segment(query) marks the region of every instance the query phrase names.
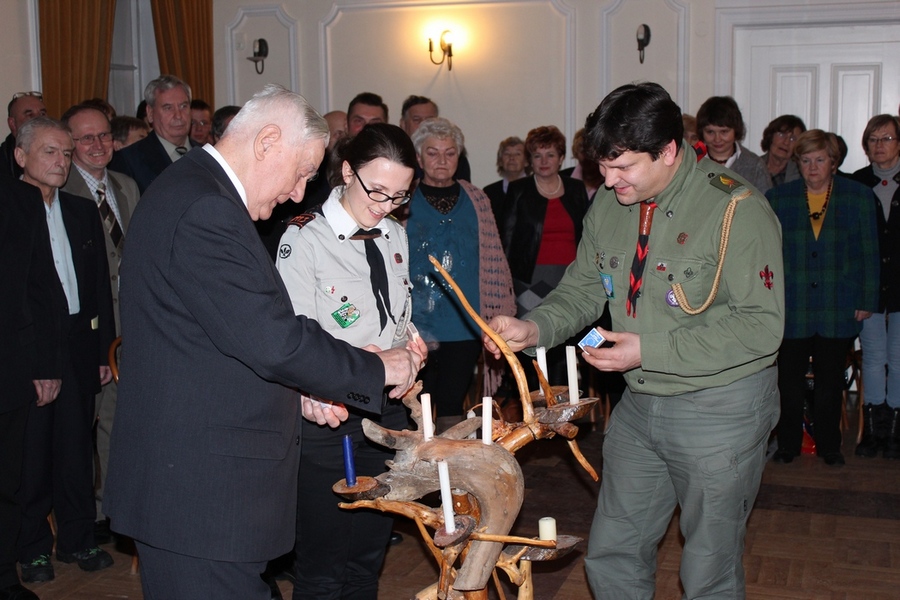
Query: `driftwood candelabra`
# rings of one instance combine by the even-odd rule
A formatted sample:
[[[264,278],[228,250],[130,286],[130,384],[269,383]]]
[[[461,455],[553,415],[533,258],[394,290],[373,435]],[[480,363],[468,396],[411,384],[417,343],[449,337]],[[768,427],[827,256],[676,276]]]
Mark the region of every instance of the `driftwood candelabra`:
[[[584,399],[570,404],[567,388],[551,388],[537,368],[542,390],[529,392],[522,366],[508,346],[475,312],[451,277],[434,258],[430,257],[432,263],[453,289],[468,312],[486,334],[497,343],[513,371],[522,403],[523,421],[506,422],[498,410],[493,420],[492,443],[488,444],[479,439],[467,439],[482,425],[479,419],[465,420],[439,435],[426,440],[419,394],[422,390],[420,381],[402,398],[418,427],[416,431],[386,429],[368,420],[363,421],[363,431],[370,440],[397,451],[394,460],[388,462],[388,471],[376,477],[358,477],[353,487],[343,479],[333,486],[334,491],[349,502],[339,504],[344,509],[370,508],[405,516],[413,520],[440,569],[439,581],[415,594],[416,600],[487,600],[487,584],[493,575],[499,595],[503,598],[497,571],[502,570],[519,590],[518,600],[533,600],[531,561],[552,560],[566,555],[582,539],[561,534],[556,540],[541,540],[508,535],[524,500],[524,480],[515,452],[531,442],[560,435],[566,438],[574,455],[596,482],[600,478],[580,451],[574,438],[579,429],[571,422],[585,415],[594,407],[598,399]],[[416,501],[439,489],[438,461],[446,462],[452,478],[453,527],[448,527],[442,510]]]

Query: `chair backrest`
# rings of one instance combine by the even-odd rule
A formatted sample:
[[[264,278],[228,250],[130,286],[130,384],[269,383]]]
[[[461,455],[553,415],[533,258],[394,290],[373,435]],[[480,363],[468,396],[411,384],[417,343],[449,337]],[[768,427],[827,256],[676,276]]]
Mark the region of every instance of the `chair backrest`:
[[[122,340],[121,336],[119,336],[111,343],[108,354],[109,364],[114,380],[117,384],[119,380],[118,353],[119,347],[121,346]]]

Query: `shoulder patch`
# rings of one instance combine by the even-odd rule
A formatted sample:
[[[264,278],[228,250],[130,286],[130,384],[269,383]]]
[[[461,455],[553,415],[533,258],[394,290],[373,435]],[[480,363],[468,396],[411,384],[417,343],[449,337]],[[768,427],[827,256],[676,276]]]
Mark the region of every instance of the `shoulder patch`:
[[[300,228],[304,227],[307,224],[315,219],[316,215],[313,213],[304,213],[294,217],[289,221],[288,225],[294,225]]]
[[[730,193],[744,184],[734,179],[723,174],[710,174],[710,185],[728,193]]]

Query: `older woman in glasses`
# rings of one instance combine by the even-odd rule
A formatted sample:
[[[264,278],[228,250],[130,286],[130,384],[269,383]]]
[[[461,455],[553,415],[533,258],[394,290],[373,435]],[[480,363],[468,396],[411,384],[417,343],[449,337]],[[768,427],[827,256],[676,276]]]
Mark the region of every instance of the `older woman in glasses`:
[[[489,200],[483,192],[466,181],[452,179],[465,143],[461,129],[446,119],[436,118],[424,121],[411,137],[424,175],[413,196],[407,228],[410,244],[410,268],[413,284],[413,316],[421,334],[429,344],[429,361],[420,374],[425,391],[431,394],[436,420],[436,431],[441,432],[462,419],[464,399],[472,378],[474,367],[482,350],[480,330],[447,284],[429,261],[429,255],[434,256],[459,284],[467,299],[485,320],[500,314],[513,315],[515,311],[511,279]]]
[[[407,239],[404,229],[389,215],[395,208],[408,202],[416,163],[415,151],[407,135],[397,126],[381,123],[367,125],[353,138],[336,148],[343,184],[333,189],[325,204],[293,219],[282,237],[276,264],[290,295],[295,313],[314,318],[330,334],[357,347],[373,345],[383,349],[408,344],[407,326],[411,318],[410,282]],[[380,417],[352,412],[337,430],[310,422],[303,422],[293,600],[331,598],[376,598],[378,577],[392,527],[393,518],[371,511],[341,511],[330,488],[343,477],[343,436],[350,434],[358,475],[375,476],[381,473],[393,453],[366,440],[360,424],[365,416],[391,429],[404,429],[407,421],[406,410],[398,400],[384,403],[381,397],[370,399],[374,411],[381,409]],[[334,377],[350,376],[340,372],[337,364]],[[347,411],[343,406],[334,405],[334,410]]]
[[[801,178],[796,162],[793,159],[793,148],[801,133],[806,132],[806,126],[800,118],[794,115],[781,115],[769,123],[765,129],[760,144],[764,153],[761,157],[772,180],[773,187]]]
[[[881,260],[879,310],[864,324],[860,337],[862,352],[862,373],[865,384],[864,435],[856,450],[857,456],[874,457],[881,449],[885,458],[900,458],[900,139],[900,124],[895,116],[884,114],[872,117],[863,132],[862,143],[871,164],[853,174],[855,180],[872,189],[878,201],[876,206]]]
[[[866,320],[878,306],[878,254],[876,236],[875,205],[871,190],[847,178],[834,176],[841,155],[835,135],[815,128],[800,135],[794,148],[794,159],[798,162],[801,178],[771,189],[766,195],[782,225],[785,292],[785,331],[778,359],[778,374],[781,397],[781,416],[777,426],[778,448],[774,458],[775,462],[788,463],[801,452],[803,404],[807,388],[806,374],[811,356],[815,381],[813,420],[817,454],[830,466],[842,466],[840,417],[846,355]]]

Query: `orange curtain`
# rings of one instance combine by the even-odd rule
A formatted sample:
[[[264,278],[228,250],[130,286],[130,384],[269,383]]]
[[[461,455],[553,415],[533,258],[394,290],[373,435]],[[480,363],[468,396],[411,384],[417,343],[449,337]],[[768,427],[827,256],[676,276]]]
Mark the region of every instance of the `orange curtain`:
[[[214,106],[213,23],[213,0],[151,0],[152,12],[161,74],[171,74],[183,79],[192,88],[192,99],[202,99]]]
[[[107,99],[116,0],[38,0],[42,83],[44,100],[49,116],[58,118],[69,107],[84,100],[96,97]]]

